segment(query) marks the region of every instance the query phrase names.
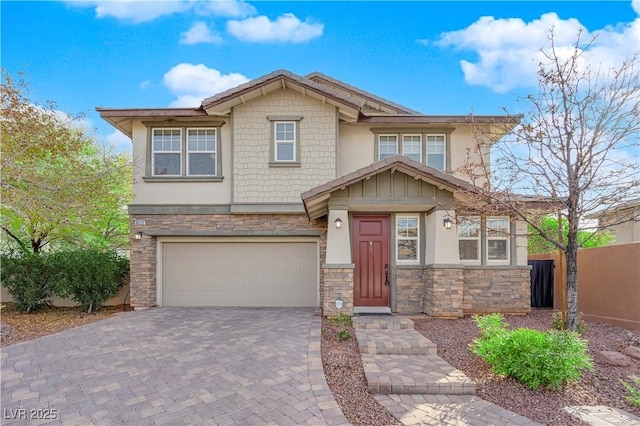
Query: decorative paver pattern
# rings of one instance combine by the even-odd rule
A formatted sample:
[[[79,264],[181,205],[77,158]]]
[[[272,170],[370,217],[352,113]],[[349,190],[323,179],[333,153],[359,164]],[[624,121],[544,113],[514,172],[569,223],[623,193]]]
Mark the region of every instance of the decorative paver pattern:
[[[421,335],[418,331],[409,329],[393,330],[376,330],[360,329],[356,332],[359,348],[361,353],[371,354],[418,355],[435,355],[437,352],[437,346]]]
[[[615,426],[619,425],[623,426],[640,425],[640,417],[634,415],[625,411],[610,407],[602,406],[571,406],[564,409],[573,416],[578,418],[588,424],[595,426]]]
[[[29,424],[99,425],[124,424],[149,425],[172,424],[268,424],[289,425],[348,424],[324,380],[320,355],[320,317],[314,317],[312,309],[154,308],[148,310],[124,313],[120,316],[7,347],[2,349],[2,424],[26,424],[30,414],[56,413],[48,419],[33,419]]]
[[[540,425],[540,424],[475,396],[465,395],[376,395],[375,399],[404,425],[474,425],[478,426],[487,425]]]

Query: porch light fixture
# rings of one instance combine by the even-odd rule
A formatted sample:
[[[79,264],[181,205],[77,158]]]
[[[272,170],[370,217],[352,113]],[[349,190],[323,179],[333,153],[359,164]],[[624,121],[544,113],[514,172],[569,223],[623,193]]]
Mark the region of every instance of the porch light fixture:
[[[142,232],[136,232],[134,235],[134,239],[137,240],[141,240],[143,235]]]
[[[343,299],[339,296],[335,301],[335,304],[337,309],[341,309],[343,307],[344,303]]]
[[[341,229],[342,223],[342,219],[338,217],[334,222],[335,224],[336,229]]]
[[[444,219],[444,228],[448,230],[452,229],[453,221],[451,218],[448,217]]]

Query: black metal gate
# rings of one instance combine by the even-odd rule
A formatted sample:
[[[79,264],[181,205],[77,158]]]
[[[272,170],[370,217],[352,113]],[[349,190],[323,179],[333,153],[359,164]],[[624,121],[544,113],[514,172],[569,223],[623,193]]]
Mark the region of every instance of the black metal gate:
[[[528,263],[532,267],[531,272],[531,307],[546,308],[553,308],[554,304],[554,260],[529,260]]]

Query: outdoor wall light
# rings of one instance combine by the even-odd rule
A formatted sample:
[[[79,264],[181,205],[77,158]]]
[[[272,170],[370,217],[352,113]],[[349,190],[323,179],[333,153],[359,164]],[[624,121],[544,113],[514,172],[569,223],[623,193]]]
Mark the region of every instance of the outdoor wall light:
[[[342,223],[342,219],[338,217],[334,222],[335,222],[335,225],[336,229],[341,229]]]
[[[344,303],[343,299],[339,296],[335,301],[335,304],[337,309],[341,309],[343,307]]]
[[[452,229],[453,224],[453,220],[450,218],[448,217],[444,219],[444,228],[448,230]]]
[[[137,240],[141,240],[143,235],[142,232],[136,232],[134,235],[134,239]]]

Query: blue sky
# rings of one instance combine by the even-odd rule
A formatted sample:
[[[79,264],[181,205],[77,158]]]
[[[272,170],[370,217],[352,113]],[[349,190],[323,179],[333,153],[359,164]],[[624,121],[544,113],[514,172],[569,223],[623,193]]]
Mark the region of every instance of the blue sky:
[[[301,75],[318,71],[426,114],[501,114],[503,106],[514,112],[522,112],[513,95],[534,91],[538,50],[546,41],[546,31],[553,26],[560,46],[570,45],[580,27],[588,38],[597,35],[596,42],[587,56],[588,60],[613,64],[640,48],[640,0],[627,1],[511,2],[458,1],[438,2],[322,2],[154,1],[1,1],[1,65],[12,74],[23,71],[31,86],[31,99],[40,102],[54,100],[62,112],[86,114],[86,126],[102,139],[117,146],[119,150],[129,150],[130,142],[98,117],[94,107],[143,107],[198,106],[201,99],[237,84],[281,68]]]

